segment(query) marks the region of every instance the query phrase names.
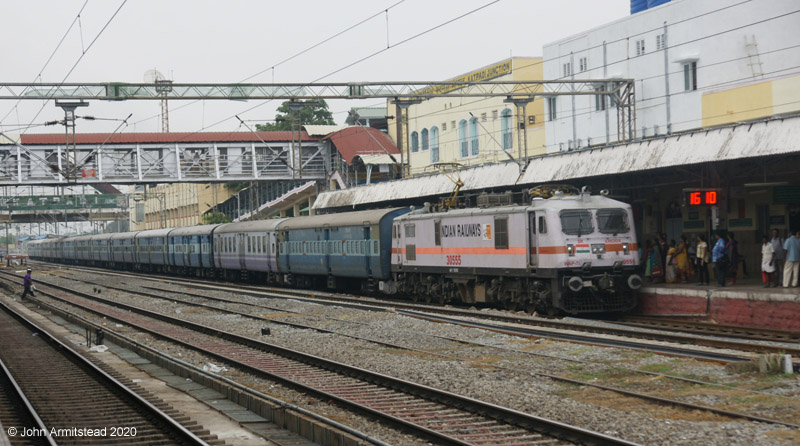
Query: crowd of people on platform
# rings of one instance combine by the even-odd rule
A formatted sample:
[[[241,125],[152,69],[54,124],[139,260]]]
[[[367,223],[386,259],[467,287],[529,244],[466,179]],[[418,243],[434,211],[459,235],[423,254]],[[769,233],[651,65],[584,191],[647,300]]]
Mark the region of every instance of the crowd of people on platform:
[[[664,234],[652,239],[646,239],[641,249],[641,264],[648,281],[654,283],[686,283],[696,280],[698,286],[710,286],[710,277],[709,264],[713,265],[713,273],[718,286],[735,286],[740,264],[743,276],[748,277],[746,260],[739,250],[739,245],[733,232],[716,232],[710,246],[704,234],[697,235],[691,239],[683,234],[678,241],[672,240],[668,242]],[[797,287],[800,270],[800,231],[787,237],[781,237],[777,229],[773,229],[771,238],[765,235],[762,238],[761,261],[761,274],[764,287]]]

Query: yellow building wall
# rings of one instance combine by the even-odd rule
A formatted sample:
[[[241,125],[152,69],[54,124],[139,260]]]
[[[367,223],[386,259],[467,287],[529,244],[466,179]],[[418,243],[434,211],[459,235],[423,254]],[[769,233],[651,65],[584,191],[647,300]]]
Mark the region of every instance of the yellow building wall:
[[[780,114],[794,112],[800,110],[800,75],[779,79],[772,81],[773,108],[774,114]]]
[[[436,97],[408,107],[409,122],[408,129],[403,136],[406,147],[405,152],[411,175],[418,175],[433,171],[430,148],[424,151],[421,136],[423,128],[429,130],[434,126],[439,129],[439,162],[452,162],[470,166],[510,160],[502,148],[502,113],[506,108],[516,115],[515,105],[503,102],[506,97],[476,98]],[[511,58],[454,78],[448,81],[471,80],[481,80],[494,75],[490,80],[503,81],[542,80],[542,67],[541,58]],[[534,117],[534,124],[526,124],[527,148],[520,155],[518,131],[515,124],[516,116],[511,119],[513,147],[509,152],[515,159],[519,156],[526,157],[544,153],[545,146],[543,114],[544,110],[544,100],[538,98],[526,107],[526,115]],[[478,119],[479,154],[462,157],[460,151],[458,127],[461,120],[469,121],[473,116]],[[410,152],[410,141],[413,131],[418,133],[420,141],[418,152]],[[395,119],[389,119],[389,136],[397,142],[397,128]],[[394,105],[389,101],[390,115],[397,114]]]
[[[763,82],[761,83],[721,91],[704,94],[702,100],[703,126],[708,127],[773,115],[772,82]]]
[[[154,229],[197,225],[203,222],[203,214],[215,205],[228,199],[233,194],[222,184],[210,184],[177,183],[161,185],[148,189],[148,199],[144,201],[145,220],[141,222],[132,222],[131,229],[136,230]],[[136,204],[143,204],[131,200],[131,216],[136,216]]]

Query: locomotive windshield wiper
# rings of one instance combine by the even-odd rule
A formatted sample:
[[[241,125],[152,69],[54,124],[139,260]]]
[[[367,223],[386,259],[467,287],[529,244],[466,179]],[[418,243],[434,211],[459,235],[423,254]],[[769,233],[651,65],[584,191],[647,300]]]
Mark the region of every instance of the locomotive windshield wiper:
[[[582,217],[579,213],[579,224],[577,237],[581,237],[582,233],[581,231],[582,227]]]

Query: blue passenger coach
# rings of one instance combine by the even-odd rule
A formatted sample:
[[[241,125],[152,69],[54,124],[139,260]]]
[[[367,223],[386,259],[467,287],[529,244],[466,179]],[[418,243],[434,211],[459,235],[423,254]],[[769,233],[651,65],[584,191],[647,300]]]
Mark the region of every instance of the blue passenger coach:
[[[278,268],[284,276],[282,280],[289,284],[309,285],[320,280],[326,280],[329,288],[338,288],[337,280],[360,279],[361,288],[369,289],[373,287],[376,281],[389,279],[391,275],[391,243],[392,221],[395,217],[408,212],[408,208],[389,209],[362,211],[325,215],[292,218],[277,226],[279,247]]]

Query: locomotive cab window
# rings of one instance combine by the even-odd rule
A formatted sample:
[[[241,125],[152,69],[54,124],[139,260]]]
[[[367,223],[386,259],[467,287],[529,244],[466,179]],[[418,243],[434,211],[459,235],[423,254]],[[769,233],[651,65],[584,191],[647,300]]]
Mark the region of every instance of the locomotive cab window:
[[[406,224],[405,227],[405,236],[408,237],[415,237],[415,225],[413,224]]]
[[[539,216],[538,220],[539,228],[539,233],[542,234],[546,234],[547,232],[547,225],[545,216]]]
[[[434,224],[434,242],[435,246],[441,246],[441,221],[435,221]]]
[[[508,226],[508,222],[507,218],[494,218],[495,232],[495,249],[509,249]]]
[[[600,209],[596,211],[598,230],[602,233],[616,235],[621,232],[627,232],[629,229],[627,219],[627,212],[623,209]]]
[[[564,234],[571,235],[577,235],[578,237],[592,233],[594,229],[592,221],[591,214],[588,210],[562,210],[559,214],[561,220],[562,230]]]

